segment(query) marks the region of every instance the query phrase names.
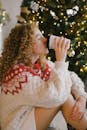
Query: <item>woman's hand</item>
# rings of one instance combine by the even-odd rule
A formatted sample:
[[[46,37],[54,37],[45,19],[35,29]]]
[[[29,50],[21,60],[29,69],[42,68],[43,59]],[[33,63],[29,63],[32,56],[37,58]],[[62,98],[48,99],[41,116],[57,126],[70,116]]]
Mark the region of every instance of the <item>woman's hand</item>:
[[[85,98],[81,96],[81,97],[78,98],[75,104],[72,112],[70,116],[71,119],[77,121],[81,120],[83,118],[86,108],[86,99]]]
[[[61,61],[65,62],[67,54],[67,50],[69,49],[70,45],[70,40],[66,38],[62,37],[58,38],[60,37],[56,38],[55,38],[54,51],[55,49],[56,59],[57,61]]]

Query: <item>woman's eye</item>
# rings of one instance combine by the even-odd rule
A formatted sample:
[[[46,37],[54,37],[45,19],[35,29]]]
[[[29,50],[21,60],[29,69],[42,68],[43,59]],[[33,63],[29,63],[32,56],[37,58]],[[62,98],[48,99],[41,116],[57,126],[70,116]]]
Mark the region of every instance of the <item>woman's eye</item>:
[[[39,40],[42,39],[43,36],[37,36],[38,41]]]

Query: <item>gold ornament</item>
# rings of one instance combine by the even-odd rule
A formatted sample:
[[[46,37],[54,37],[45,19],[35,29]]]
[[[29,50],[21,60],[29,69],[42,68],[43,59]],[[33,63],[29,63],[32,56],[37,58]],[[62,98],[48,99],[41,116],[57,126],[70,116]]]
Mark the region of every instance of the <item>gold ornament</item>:
[[[67,51],[67,55],[70,57],[73,57],[75,54],[75,50],[74,52],[73,48],[71,48]]]
[[[84,69],[85,72],[87,72],[87,66],[85,66]]]

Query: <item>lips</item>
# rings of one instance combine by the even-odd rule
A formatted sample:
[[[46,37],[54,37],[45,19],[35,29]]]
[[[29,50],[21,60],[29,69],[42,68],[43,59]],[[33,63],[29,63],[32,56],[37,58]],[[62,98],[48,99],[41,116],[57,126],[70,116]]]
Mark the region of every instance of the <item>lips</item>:
[[[43,44],[45,44],[46,46],[47,40],[44,36],[42,39]]]

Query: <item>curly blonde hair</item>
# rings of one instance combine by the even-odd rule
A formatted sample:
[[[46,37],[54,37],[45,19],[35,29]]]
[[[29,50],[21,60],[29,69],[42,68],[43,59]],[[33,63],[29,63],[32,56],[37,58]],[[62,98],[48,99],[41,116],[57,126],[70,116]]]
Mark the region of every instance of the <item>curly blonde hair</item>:
[[[20,63],[24,63],[26,65],[32,66],[32,62],[31,61],[33,53],[32,50],[32,44],[35,39],[34,38],[34,29],[37,28],[37,24],[35,23],[31,23],[33,24],[27,23],[29,24],[21,24],[14,27],[11,31],[11,32],[8,37],[5,41],[4,44],[4,48],[2,54],[2,56],[0,58],[0,84],[1,86],[2,79],[9,68],[15,65]]]

